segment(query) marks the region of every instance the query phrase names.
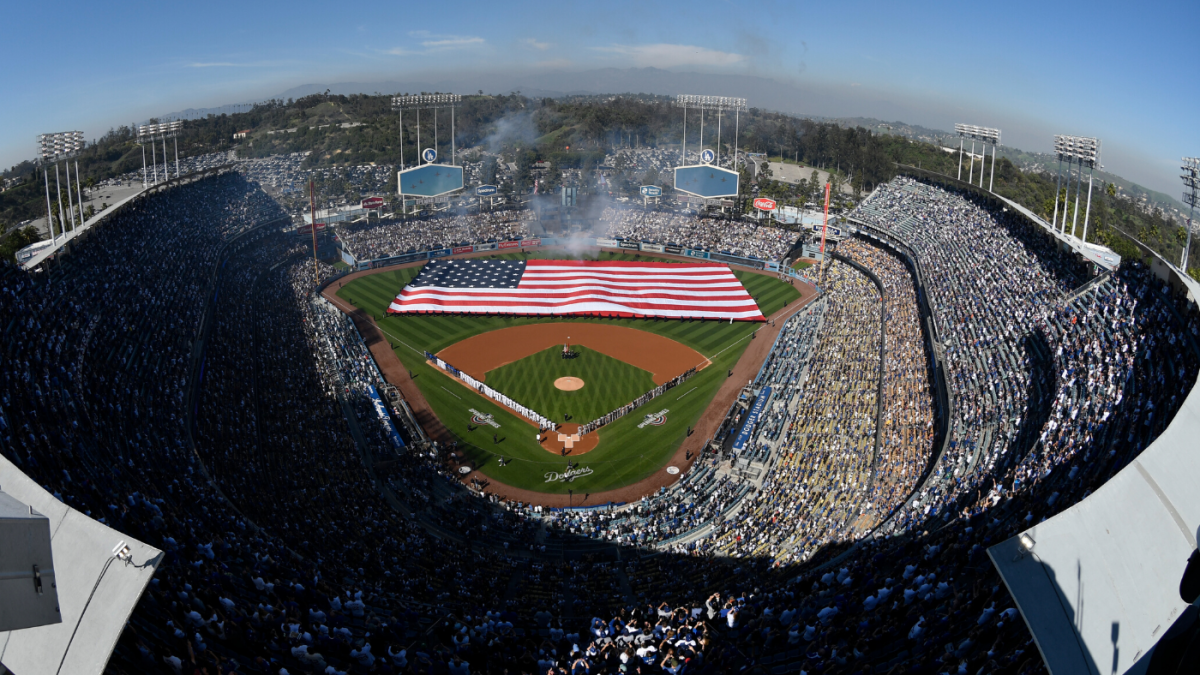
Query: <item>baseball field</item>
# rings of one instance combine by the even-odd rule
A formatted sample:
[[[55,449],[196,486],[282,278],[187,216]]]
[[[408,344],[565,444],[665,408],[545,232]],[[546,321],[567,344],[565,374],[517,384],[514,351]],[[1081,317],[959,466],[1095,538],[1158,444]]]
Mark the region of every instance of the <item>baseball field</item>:
[[[670,468],[665,465],[707,407],[761,324],[742,322],[580,318],[576,319],[453,315],[387,315],[387,306],[403,286],[420,272],[419,266],[378,272],[351,280],[337,291],[337,297],[369,313],[449,434],[457,440],[461,461],[493,481],[529,491],[556,494],[596,493],[623,487]],[[528,407],[561,423],[568,414],[572,423],[584,423],[622,405],[689,368],[701,368],[693,377],[624,417],[595,431],[594,446],[584,454],[562,456],[539,443],[537,427],[425,361],[426,350]],[[796,288],[774,277],[733,269],[767,317],[800,296]],[[600,260],[655,260],[648,256],[603,252]],[[576,358],[562,359],[562,344],[569,335]],[[562,377],[583,381],[567,391],[554,385]],[[528,258],[562,258],[562,252],[535,251]],[[573,478],[564,479],[571,461]],[[494,257],[522,257],[518,252]]]

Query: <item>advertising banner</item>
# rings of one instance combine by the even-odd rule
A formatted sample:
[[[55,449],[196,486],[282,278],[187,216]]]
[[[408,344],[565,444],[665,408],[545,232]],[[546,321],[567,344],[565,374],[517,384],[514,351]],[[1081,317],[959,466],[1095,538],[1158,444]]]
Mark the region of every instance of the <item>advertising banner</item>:
[[[640,246],[642,251],[653,252],[661,253],[664,252],[664,246],[659,244],[652,244],[644,243]]]
[[[381,197],[371,197],[369,198],[364,198],[361,202],[361,207],[364,209],[377,209],[383,206],[385,200]]]
[[[616,248],[619,245],[615,239],[607,238],[596,238],[596,245],[600,247]]]
[[[499,249],[507,249],[518,248],[522,242],[518,241],[505,241],[499,243],[498,246]]]
[[[475,251],[481,251],[496,250],[498,245],[494,242],[485,243],[477,244],[474,247]]]
[[[710,256],[709,252],[700,250],[690,249],[686,249],[686,255],[693,257],[699,258],[708,259]]]
[[[520,245],[522,247],[537,247],[542,245],[542,240],[537,238],[533,238],[531,239],[525,239],[521,240]]]
[[[623,241],[619,243],[619,247],[624,249],[639,250],[641,245],[640,242]]]
[[[468,246],[459,246],[453,247],[452,252],[454,254],[470,253],[476,250],[474,246],[466,245]]]
[[[666,253],[679,254],[684,253],[684,248],[679,246],[674,246],[668,245],[663,248]]]
[[[445,257],[451,255],[452,253],[451,249],[447,248],[429,252],[428,256],[432,259],[435,258]]]
[[[397,431],[384,403],[373,385],[368,385],[368,391],[374,408],[383,425],[391,443],[396,448],[404,447],[404,443],[401,437]]]
[[[771,397],[772,387],[764,387],[755,401],[747,415],[740,431],[733,444],[733,451],[738,452],[743,451],[749,441],[754,429],[762,415],[768,402]]]

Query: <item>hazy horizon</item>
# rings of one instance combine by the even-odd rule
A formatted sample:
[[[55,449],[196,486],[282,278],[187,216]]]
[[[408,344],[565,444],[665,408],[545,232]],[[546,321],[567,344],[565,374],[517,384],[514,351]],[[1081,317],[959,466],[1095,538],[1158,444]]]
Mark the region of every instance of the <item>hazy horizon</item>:
[[[451,21],[438,6],[339,6],[337,13],[317,4],[249,6],[218,2],[199,11],[147,5],[119,15],[84,3],[68,3],[67,12],[79,20],[63,26],[59,49],[41,54],[39,30],[20,30],[0,48],[7,64],[21,64],[4,77],[10,103],[0,114],[0,167],[34,157],[34,136],[47,132],[81,128],[90,141],[112,128],[177,111],[268,99],[301,85],[374,84],[486,93],[685,93],[746,96],[752,106],[800,115],[873,118],[950,131],[957,122],[1002,128],[1004,145],[1034,152],[1049,152],[1054,133],[1101,137],[1106,170],[1177,198],[1179,157],[1200,153],[1200,135],[1189,123],[1188,26],[1197,24],[1200,8],[1193,4],[1164,5],[1136,13],[1114,12],[1079,3],[1009,5],[999,11],[939,2],[913,7],[862,3],[804,8],[773,2],[742,6],[731,0],[703,0],[684,13],[673,7],[621,1],[594,12],[540,2],[503,7],[477,2],[458,2]],[[140,27],[118,46],[95,38],[146,14],[157,16],[163,31]],[[32,27],[56,24],[46,7],[25,6],[9,11],[11,25]]]

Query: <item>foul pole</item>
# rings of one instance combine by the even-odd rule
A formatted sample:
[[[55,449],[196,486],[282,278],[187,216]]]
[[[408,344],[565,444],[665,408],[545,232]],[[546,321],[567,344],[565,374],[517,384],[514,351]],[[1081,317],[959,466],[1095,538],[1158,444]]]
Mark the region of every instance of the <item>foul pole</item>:
[[[822,264],[825,264],[825,252],[826,236],[830,198],[830,193],[831,185],[827,182],[825,189],[824,212],[824,216],[822,230],[822,235],[820,251],[822,255]]]
[[[310,212],[312,221],[311,224],[314,267],[314,283],[319,285],[319,266],[317,254],[317,247],[316,228],[317,226],[315,214],[315,202],[314,181],[310,178]]]

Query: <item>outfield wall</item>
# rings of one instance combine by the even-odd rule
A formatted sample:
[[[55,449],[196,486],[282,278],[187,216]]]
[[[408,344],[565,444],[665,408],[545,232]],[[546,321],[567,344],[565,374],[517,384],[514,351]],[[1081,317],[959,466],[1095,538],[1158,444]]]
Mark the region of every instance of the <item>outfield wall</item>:
[[[408,253],[376,259],[355,261],[353,268],[357,271],[381,268],[459,255],[483,252],[510,252],[515,250],[572,245],[581,245],[587,247],[618,249],[641,252],[678,255],[736,265],[754,270],[781,273],[808,283],[816,287],[817,283],[800,272],[781,266],[779,262],[739,256],[731,254],[675,245],[666,245],[616,239],[591,237],[571,238],[540,237],[527,239],[484,242],[427,251]]]

